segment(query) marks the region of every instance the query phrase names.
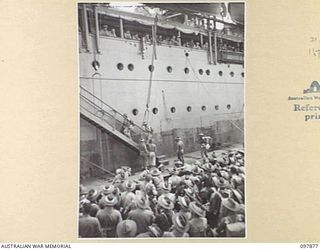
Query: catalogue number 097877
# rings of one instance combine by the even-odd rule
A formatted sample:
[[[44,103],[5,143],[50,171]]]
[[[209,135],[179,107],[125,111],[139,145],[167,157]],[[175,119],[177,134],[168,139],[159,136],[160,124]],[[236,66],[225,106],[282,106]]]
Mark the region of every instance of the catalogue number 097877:
[[[300,248],[309,249],[318,248],[318,244],[300,244]]]

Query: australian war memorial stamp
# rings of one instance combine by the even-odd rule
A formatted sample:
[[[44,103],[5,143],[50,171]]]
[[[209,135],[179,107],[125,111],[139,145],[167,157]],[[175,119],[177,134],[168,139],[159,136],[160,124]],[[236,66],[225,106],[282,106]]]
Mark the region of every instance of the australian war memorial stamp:
[[[303,113],[304,119],[305,122],[312,121],[320,121],[320,106],[319,102],[320,98],[320,85],[318,81],[313,81],[310,85],[310,87],[304,90],[303,91],[303,95],[301,96],[290,96],[288,97],[288,101],[292,101],[293,103],[292,107],[294,112],[296,112]]]

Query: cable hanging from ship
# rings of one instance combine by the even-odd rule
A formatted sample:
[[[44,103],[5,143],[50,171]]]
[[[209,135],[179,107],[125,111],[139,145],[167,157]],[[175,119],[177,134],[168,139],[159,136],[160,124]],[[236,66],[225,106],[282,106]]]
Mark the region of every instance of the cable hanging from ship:
[[[149,80],[148,93],[147,95],[146,108],[143,119],[143,124],[148,124],[149,122],[149,115],[150,111],[149,109],[152,86],[152,83],[154,67],[154,61],[157,57],[156,52],[156,40],[157,28],[158,16],[156,15],[154,20],[154,24],[152,27],[152,32],[153,48],[152,53],[151,64]]]

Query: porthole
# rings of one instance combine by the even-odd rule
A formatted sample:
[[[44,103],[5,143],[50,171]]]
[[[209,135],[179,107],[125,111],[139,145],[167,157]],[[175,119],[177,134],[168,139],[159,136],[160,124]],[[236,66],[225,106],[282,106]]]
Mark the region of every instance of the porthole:
[[[189,68],[186,67],[184,70],[185,74],[188,74],[189,72]]]
[[[172,72],[172,68],[173,67],[169,66],[168,65],[167,70],[170,74]]]
[[[188,106],[187,109],[188,112],[191,112],[192,108],[191,106]]]
[[[117,66],[118,70],[123,70],[124,67],[122,63],[118,63]]]
[[[215,110],[219,110],[219,105],[215,105]]]
[[[158,112],[158,108],[153,108],[152,110],[153,114],[157,114]]]
[[[206,111],[207,107],[204,105],[201,107],[202,111]]]
[[[206,74],[209,75],[210,75],[210,70],[206,70]]]
[[[244,72],[243,73],[242,71],[241,76],[244,77]]]
[[[228,111],[229,110],[231,109],[231,105],[229,103],[227,106]]]
[[[223,74],[223,72],[221,71],[219,71],[219,76],[222,76]]]
[[[234,72],[230,72],[230,76],[233,77],[234,77]]]
[[[202,75],[203,75],[203,70],[201,69],[199,69],[199,74]]]
[[[175,107],[171,107],[170,111],[171,109],[171,113],[175,113],[176,112],[176,108]]]
[[[154,66],[153,65],[149,65],[148,69],[149,69],[150,72],[153,72],[154,70]]]
[[[128,69],[131,71],[133,71],[134,67],[134,65],[132,64],[128,64]]]
[[[133,109],[132,112],[133,115],[136,116],[137,116],[139,112],[138,109]]]

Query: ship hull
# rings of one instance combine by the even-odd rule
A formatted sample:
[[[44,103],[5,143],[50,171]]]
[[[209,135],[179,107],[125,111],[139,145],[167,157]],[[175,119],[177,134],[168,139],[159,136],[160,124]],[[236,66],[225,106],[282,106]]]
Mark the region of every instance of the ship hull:
[[[186,153],[199,150],[198,135],[201,132],[213,138],[212,143],[213,147],[226,143],[243,143],[243,133],[244,123],[243,119],[244,103],[244,69],[242,64],[221,63],[209,64],[209,52],[202,49],[194,49],[175,46],[157,46],[155,51],[151,44],[125,39],[101,37],[99,45],[100,53],[96,53],[97,49],[94,36],[90,36],[89,45],[91,52],[82,50],[80,45],[80,86],[92,93],[122,114],[126,113],[135,124],[140,125],[145,121],[152,127],[154,132],[153,137],[157,145],[158,153],[173,156],[175,152],[175,137],[180,136],[184,142]],[[111,171],[123,165],[128,165],[139,170],[138,154],[131,149],[125,146],[112,135],[81,119],[81,155]],[[94,61],[100,62],[98,70],[92,66]],[[171,73],[167,70],[171,66]],[[154,70],[150,71],[151,64]]]

